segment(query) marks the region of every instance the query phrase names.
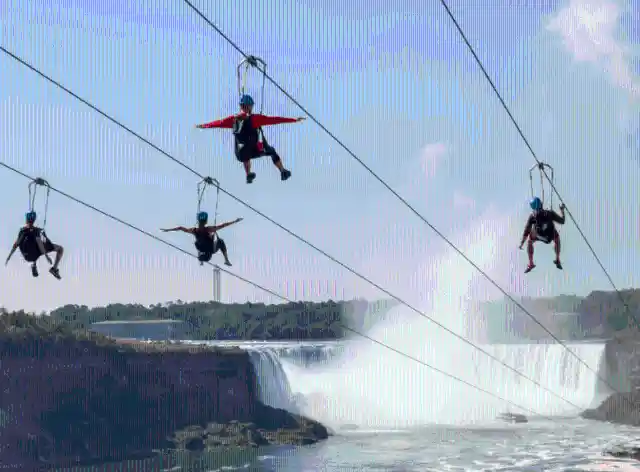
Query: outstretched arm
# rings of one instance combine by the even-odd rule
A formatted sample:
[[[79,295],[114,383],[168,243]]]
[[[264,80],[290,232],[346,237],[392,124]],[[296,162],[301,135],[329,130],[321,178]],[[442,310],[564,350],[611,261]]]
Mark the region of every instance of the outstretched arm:
[[[304,117],[294,118],[290,118],[274,116],[267,116],[260,114],[253,114],[252,117],[252,123],[254,128],[259,128],[263,126],[282,124],[294,123],[302,121],[306,119]]]
[[[233,128],[233,125],[235,121],[236,116],[228,116],[228,117],[203,124],[196,125],[196,128],[200,129],[219,128],[224,128],[229,129]]]
[[[161,231],[166,232],[170,232],[179,231],[187,233],[193,233],[193,228],[188,228],[180,226],[177,227],[164,229],[161,229]]]
[[[13,245],[12,248],[9,253],[5,262],[5,265],[7,265],[13,255],[22,242],[24,235],[21,231]]]
[[[227,227],[242,221],[242,218],[236,218],[238,219],[228,222],[219,225],[213,226],[208,227],[209,232],[212,233],[216,232],[219,230]]]
[[[527,220],[526,226],[525,226],[522,237],[520,245],[521,249],[525,242],[531,231],[531,227],[533,224],[533,215],[530,215]]]

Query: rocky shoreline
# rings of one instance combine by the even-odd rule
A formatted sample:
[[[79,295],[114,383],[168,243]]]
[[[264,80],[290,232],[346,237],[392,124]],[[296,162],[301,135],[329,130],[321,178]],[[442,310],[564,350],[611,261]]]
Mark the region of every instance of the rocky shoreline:
[[[628,393],[620,393],[612,394],[596,408],[583,411],[581,417],[592,420],[603,421],[636,427],[640,426],[640,391]]]
[[[0,344],[0,376],[3,387],[0,391],[0,462],[5,469],[27,471],[150,457],[160,450],[202,451],[207,449],[252,448],[273,445],[307,445],[326,439],[330,433],[324,426],[312,420],[264,405],[259,401],[256,374],[247,352],[234,348],[210,348],[176,345],[138,343],[128,344],[60,337],[22,336],[18,339],[5,337]]]
[[[640,426],[640,393],[636,392],[629,393],[616,393],[611,395],[596,408],[585,410],[580,416],[586,419],[607,422],[636,427]],[[622,444],[611,447],[603,451],[603,455],[620,459],[631,459],[636,461],[640,461],[640,446],[637,442],[630,444]]]

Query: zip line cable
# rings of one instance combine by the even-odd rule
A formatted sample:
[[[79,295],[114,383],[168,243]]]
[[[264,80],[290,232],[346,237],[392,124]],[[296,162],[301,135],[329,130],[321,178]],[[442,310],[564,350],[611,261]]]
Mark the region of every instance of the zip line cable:
[[[565,207],[566,211],[579,232],[579,233],[607,278],[610,284],[617,294],[624,307],[625,307],[636,324],[636,327],[640,328],[640,323],[633,313],[605,267],[586,236],[566,205],[555,185],[552,178],[550,178],[543,166],[541,168],[542,163],[533,149],[514,117],[510,110],[487,71],[479,57],[471,45],[464,32],[447,4],[445,0],[439,0],[443,6],[470,52],[490,85],[515,128],[538,165],[541,171],[560,201]]]
[[[362,165],[365,169],[435,233],[450,247],[484,277],[508,299],[512,302],[557,342],[563,346],[569,353],[594,374],[613,391],[617,391],[590,366],[569,348],[534,316],[519,302],[505,290],[474,262],[431,223],[368,166],[345,144],[329,130],[309,111],[272,78],[265,70],[261,70],[262,75],[288,98],[356,161]],[[223,32],[196,7],[188,0],[184,0],[186,4],[221,36],[235,49],[246,58],[250,57],[232,40]]]
[[[367,277],[287,228],[244,201],[227,191],[218,184],[217,189],[245,207],[262,217],[296,239],[340,266],[349,272],[382,292],[447,332],[511,371],[576,408],[580,408],[575,404],[493,355],[468,339],[456,333],[407,302]],[[68,89],[58,82],[0,46],[0,49],[48,81],[74,97],[110,121],[131,134],[160,153],[178,164],[200,178],[205,179],[200,173],[134,131],[116,119],[107,114],[89,102]],[[587,364],[574,354],[576,358],[590,370],[603,382],[614,391],[617,391],[612,386]],[[561,343],[569,352],[574,353]],[[450,243],[457,251],[461,253],[457,248]],[[536,318],[529,313],[534,320]]]
[[[55,192],[110,219],[111,219],[136,231],[166,245],[187,255],[197,258],[198,256],[187,251],[161,238],[139,228],[104,211],[94,206],[68,194],[58,189],[48,185],[48,190]],[[252,285],[278,298],[282,298],[279,294],[268,289],[223,268],[214,263],[208,262],[208,264],[242,281]],[[34,179],[16,168],[0,161],[1,166],[33,181]]]
[[[540,414],[534,410],[517,404],[500,396],[445,371],[431,365],[424,361],[403,352],[341,323],[336,323],[342,328],[359,336],[429,368],[439,373],[513,406],[517,408],[552,421],[556,421],[555,419]],[[57,193],[81,205],[129,228],[137,232],[153,239],[186,255],[193,257],[197,259],[198,256],[187,251],[128,222],[54,187],[49,186],[49,190]],[[223,272],[276,297],[284,301],[291,303],[295,303],[293,300],[261,285],[218,266],[218,265],[207,261],[207,264],[219,269]],[[12,166],[0,161],[0,166],[32,181],[36,179]]]

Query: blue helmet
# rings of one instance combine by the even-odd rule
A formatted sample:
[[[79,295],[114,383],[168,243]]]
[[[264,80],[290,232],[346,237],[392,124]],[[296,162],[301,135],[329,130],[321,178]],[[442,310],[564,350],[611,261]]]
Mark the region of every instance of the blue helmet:
[[[531,209],[535,211],[538,211],[542,209],[542,202],[539,197],[535,197],[531,200],[530,205]]]
[[[197,214],[197,221],[200,222],[207,222],[208,220],[208,213],[203,211],[202,211]]]
[[[35,211],[30,211],[25,214],[25,219],[27,223],[31,223],[35,222],[37,216]]]
[[[240,105],[243,106],[252,106],[254,105],[254,101],[252,97],[249,95],[245,94],[241,96],[240,101]]]

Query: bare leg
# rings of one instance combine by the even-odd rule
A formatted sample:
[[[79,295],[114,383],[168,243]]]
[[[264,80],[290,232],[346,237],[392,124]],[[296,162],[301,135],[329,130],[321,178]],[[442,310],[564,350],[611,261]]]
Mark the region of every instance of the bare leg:
[[[62,258],[63,254],[64,251],[62,247],[58,245],[54,245],[54,249],[50,252],[55,252],[55,259],[54,263],[50,269],[49,268],[49,272],[60,281],[61,277],[59,271],[58,266]]]
[[[217,243],[217,245],[223,256],[225,260],[225,265],[230,266],[232,266],[231,262],[229,261],[227,249],[225,242],[222,239],[218,238]]]
[[[534,265],[534,241],[533,237],[530,237],[528,241],[527,248],[527,252],[529,259],[529,265],[532,266]]]
[[[63,256],[64,250],[62,246],[56,245],[54,251],[56,255],[55,256],[54,264],[53,264],[52,268],[57,269],[60,263]]]
[[[226,249],[221,251],[225,260],[225,265],[230,266],[232,266],[231,262],[229,261],[228,254],[226,250]]]
[[[535,266],[533,259],[534,253],[534,243],[536,239],[535,233],[532,231],[529,236],[527,244],[527,251],[529,262],[527,267],[524,272],[526,274],[533,270]]]
[[[558,269],[562,269],[562,265],[560,259],[561,246],[559,234],[557,232],[554,237],[554,246],[556,257],[555,261],[554,262],[556,266]]]

